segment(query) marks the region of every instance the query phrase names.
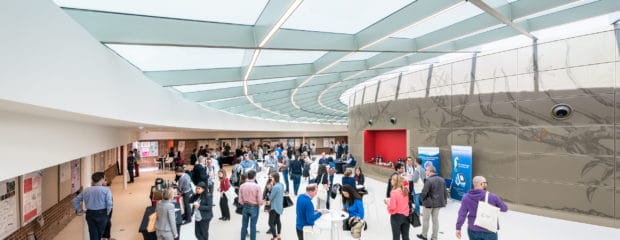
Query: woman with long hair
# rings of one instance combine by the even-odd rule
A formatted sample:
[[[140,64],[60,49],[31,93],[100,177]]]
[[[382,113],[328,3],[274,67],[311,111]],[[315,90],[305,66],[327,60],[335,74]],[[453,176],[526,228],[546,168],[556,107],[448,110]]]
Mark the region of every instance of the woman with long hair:
[[[317,185],[321,185],[324,189],[326,189],[327,194],[325,204],[325,205],[328,210],[330,206],[329,197],[329,174],[327,170],[327,166],[324,164],[322,164],[318,166],[317,176],[315,181]],[[320,208],[321,203],[321,199],[317,196],[317,208]]]
[[[228,179],[226,175],[226,171],[224,169],[220,169],[218,172],[218,176],[220,183],[220,187],[218,188],[220,192],[220,199],[219,204],[222,215],[222,217],[218,220],[229,221],[230,219],[230,213],[228,205],[228,199],[225,193],[230,189],[230,184]]]
[[[283,212],[283,197],[284,189],[283,185],[280,181],[280,176],[278,172],[270,173],[270,181],[272,186],[269,195],[269,199],[265,204],[270,205],[269,218],[268,222],[270,227],[269,230],[273,236],[272,240],[279,240],[281,239],[280,235],[282,226],[280,219],[280,217]]]
[[[364,185],[365,181],[365,177],[362,171],[361,167],[356,167],[354,177],[357,184],[358,185]]]
[[[401,236],[403,240],[409,240],[409,223],[408,219],[409,211],[409,202],[408,193],[409,195],[408,187],[404,186],[403,182],[406,181],[402,176],[395,174],[390,179],[392,187],[390,194],[390,198],[383,201],[387,205],[387,209],[390,215],[390,220],[392,231],[392,240],[400,240]]]
[[[365,226],[364,217],[364,209],[362,197],[353,186],[347,184],[343,184],[340,190],[342,197],[343,210],[349,213],[349,217],[343,221],[343,228],[346,230],[350,230],[353,237],[355,238],[359,238]]]

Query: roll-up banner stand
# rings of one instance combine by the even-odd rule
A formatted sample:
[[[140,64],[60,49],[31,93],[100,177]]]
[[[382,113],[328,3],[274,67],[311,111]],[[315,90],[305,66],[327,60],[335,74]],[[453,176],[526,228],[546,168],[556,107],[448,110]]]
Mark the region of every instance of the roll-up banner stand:
[[[422,166],[425,170],[429,164],[435,167],[437,176],[438,175],[440,175],[440,152],[438,147],[418,147],[418,156],[421,160],[421,161]]]
[[[452,166],[452,184],[450,194],[453,199],[461,200],[464,195],[472,188],[472,146],[451,146],[452,154],[451,162]]]

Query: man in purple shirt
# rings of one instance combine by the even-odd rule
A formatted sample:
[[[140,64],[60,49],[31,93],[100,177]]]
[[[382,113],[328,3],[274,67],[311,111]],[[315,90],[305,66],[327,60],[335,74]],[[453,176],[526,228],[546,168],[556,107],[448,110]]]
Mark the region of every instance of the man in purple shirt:
[[[467,232],[470,240],[495,240],[499,238],[496,232],[492,232],[480,227],[474,225],[479,201],[485,201],[487,181],[483,176],[477,176],[473,178],[473,189],[463,196],[460,209],[459,208],[458,217],[456,225],[456,235],[458,239],[461,239],[461,228],[464,223],[466,216],[468,220],[468,228]],[[505,212],[509,209],[504,202],[496,195],[489,192],[488,203],[499,208],[501,212]]]

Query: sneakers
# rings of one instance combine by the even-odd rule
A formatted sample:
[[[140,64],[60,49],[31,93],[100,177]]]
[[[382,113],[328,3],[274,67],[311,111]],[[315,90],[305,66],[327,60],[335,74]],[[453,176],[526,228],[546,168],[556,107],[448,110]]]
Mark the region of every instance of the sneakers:
[[[425,240],[429,240],[421,234],[417,234],[416,236],[420,239]]]

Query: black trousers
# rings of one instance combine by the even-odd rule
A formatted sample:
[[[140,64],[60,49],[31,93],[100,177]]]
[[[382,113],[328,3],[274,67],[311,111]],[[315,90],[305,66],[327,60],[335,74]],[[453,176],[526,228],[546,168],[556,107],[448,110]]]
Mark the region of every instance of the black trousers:
[[[230,213],[229,209],[227,196],[222,192],[222,196],[220,199],[219,206],[222,214],[222,218],[226,219],[230,219]]]
[[[98,240],[102,238],[107,223],[109,218],[107,214],[106,208],[101,210],[86,210],[86,220],[88,225],[89,237],[92,240]]]
[[[392,231],[392,239],[395,240],[400,240],[401,235],[403,240],[409,240],[409,222],[407,216],[405,216],[401,214],[395,214],[390,216],[390,220]]]
[[[304,240],[303,233],[303,231],[301,230],[296,229],[296,233],[297,233],[298,240]]]
[[[269,229],[274,237],[275,237],[281,233],[282,224],[281,223],[280,218],[280,214],[279,214],[274,210],[270,210],[269,213],[268,223],[270,228]],[[276,233],[276,229],[277,227],[277,231]]]
[[[209,238],[209,230],[210,220],[212,219],[202,219],[201,221],[197,221],[195,224],[195,235],[198,240],[208,240]]]
[[[192,207],[190,204],[190,199],[193,194],[193,192],[191,191],[187,191],[189,192],[183,193],[183,203],[184,211],[183,218],[186,222],[190,222],[192,217]]]
[[[134,182],[134,170],[133,165],[132,167],[127,169],[129,174],[129,178],[130,178],[129,182]]]

